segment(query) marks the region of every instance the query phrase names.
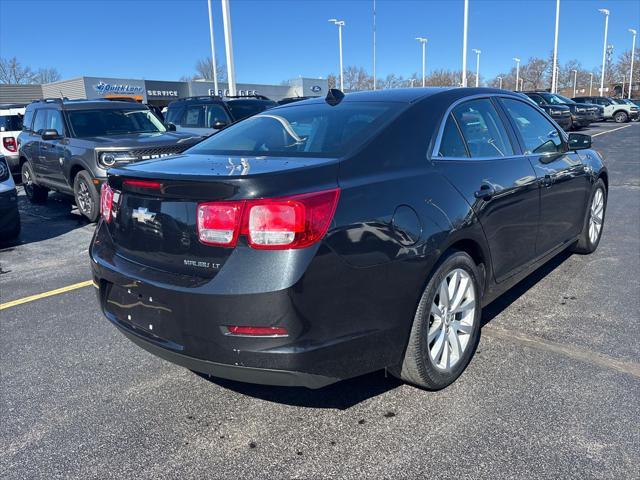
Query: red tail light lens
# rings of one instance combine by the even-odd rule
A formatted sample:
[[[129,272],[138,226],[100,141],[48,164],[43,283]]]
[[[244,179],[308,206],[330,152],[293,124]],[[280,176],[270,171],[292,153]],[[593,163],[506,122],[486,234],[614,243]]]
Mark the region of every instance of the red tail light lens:
[[[232,335],[253,336],[288,336],[288,332],[286,328],[280,327],[268,327],[246,326],[226,326],[228,334]]]
[[[258,249],[283,249],[304,248],[317,242],[326,234],[337,206],[340,190],[334,189],[325,191],[274,199],[244,200],[233,202],[211,202],[198,205],[198,232],[200,241],[205,244],[232,247],[236,245],[239,235],[246,235],[249,246]]]
[[[154,181],[141,180],[129,179],[125,179],[123,182],[123,187],[126,186],[140,188],[150,189],[154,189],[159,190],[162,186],[160,182]]]
[[[10,152],[17,152],[17,145],[14,137],[7,137],[3,138],[3,144],[4,148]]]
[[[242,216],[243,202],[211,202],[198,205],[197,218],[197,224],[199,240],[205,244],[219,246],[235,246],[240,228],[240,223]]]
[[[102,217],[105,221],[105,222],[109,223],[111,219],[113,198],[114,196],[114,192],[107,183],[104,183],[101,188],[100,205],[100,209]]]

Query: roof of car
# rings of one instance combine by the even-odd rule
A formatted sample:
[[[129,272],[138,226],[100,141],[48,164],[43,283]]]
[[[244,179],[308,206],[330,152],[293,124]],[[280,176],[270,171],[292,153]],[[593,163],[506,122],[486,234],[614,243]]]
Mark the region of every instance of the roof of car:
[[[99,99],[89,100],[49,99],[43,99],[45,100],[35,101],[30,104],[29,107],[50,107],[58,105],[63,107],[66,110],[78,110],[101,109],[112,109],[133,108],[138,107],[141,109],[147,109],[146,105],[137,102]]]

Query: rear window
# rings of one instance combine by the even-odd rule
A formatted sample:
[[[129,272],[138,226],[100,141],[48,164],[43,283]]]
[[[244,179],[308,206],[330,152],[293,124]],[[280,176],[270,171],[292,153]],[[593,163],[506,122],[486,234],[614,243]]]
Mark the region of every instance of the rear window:
[[[236,121],[238,121],[264,111],[269,108],[276,106],[275,102],[271,104],[267,102],[253,101],[234,101],[226,103]]]
[[[0,131],[17,131],[22,130],[23,123],[22,122],[22,116],[16,115],[8,115],[6,116],[0,116]]]
[[[327,157],[340,156],[362,144],[368,139],[397,112],[405,105],[400,103],[366,102],[343,102],[336,106],[320,103],[282,107],[255,115],[216,134],[192,148],[187,152],[199,154],[237,154],[267,156],[323,156]]]

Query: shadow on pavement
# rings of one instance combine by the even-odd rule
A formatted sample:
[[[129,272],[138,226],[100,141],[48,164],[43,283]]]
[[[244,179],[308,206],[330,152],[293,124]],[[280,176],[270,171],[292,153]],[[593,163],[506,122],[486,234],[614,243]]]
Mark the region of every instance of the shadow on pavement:
[[[404,383],[389,374],[385,375],[385,371],[381,370],[369,374],[339,382],[317,390],[313,390],[302,387],[285,387],[258,385],[211,377],[194,372],[201,377],[224,388],[255,398],[272,402],[301,407],[345,410],[363,401],[399,387]]]

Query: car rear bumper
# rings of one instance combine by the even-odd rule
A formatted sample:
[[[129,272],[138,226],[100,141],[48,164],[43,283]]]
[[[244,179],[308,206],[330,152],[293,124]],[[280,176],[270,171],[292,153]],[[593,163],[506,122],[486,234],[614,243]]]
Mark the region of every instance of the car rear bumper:
[[[20,220],[17,199],[17,194],[15,189],[3,192],[0,192],[0,235],[10,234],[16,231],[20,227],[18,227]]]
[[[6,155],[5,153],[4,158],[9,168],[12,173],[19,173],[19,156],[18,154],[12,155]]]

